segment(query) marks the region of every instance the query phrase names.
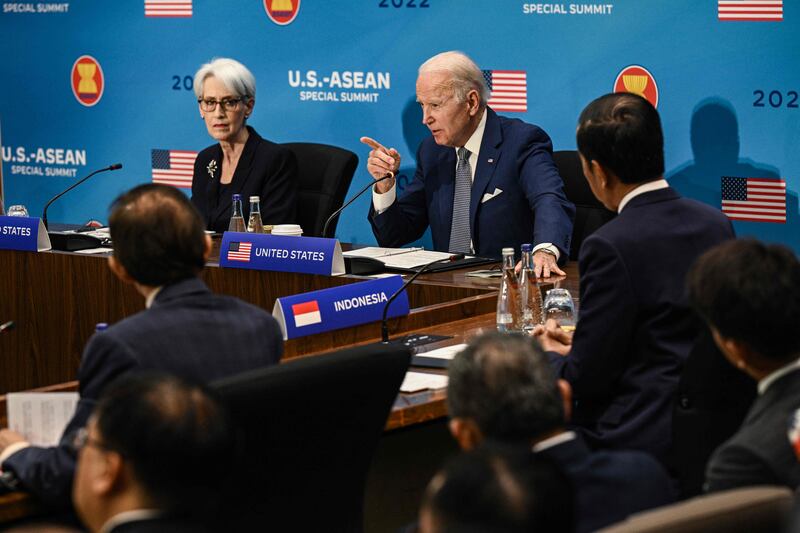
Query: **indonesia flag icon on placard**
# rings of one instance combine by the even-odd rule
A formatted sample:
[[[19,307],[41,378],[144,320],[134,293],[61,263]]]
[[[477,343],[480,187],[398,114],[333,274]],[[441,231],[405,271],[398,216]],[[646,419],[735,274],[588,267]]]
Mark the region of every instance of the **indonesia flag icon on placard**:
[[[311,301],[292,305],[292,312],[294,316],[295,324],[295,328],[316,324],[322,322],[318,301],[313,300]]]

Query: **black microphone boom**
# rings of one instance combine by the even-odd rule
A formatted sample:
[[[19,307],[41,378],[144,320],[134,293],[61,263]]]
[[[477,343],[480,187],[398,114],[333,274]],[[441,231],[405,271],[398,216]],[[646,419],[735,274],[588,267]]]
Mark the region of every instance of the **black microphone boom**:
[[[439,263],[457,261],[465,258],[465,254],[461,253],[457,253],[445,258],[433,261],[424,265],[407,280],[404,283],[398,290],[391,295],[384,307],[382,317],[381,329],[382,343],[387,344],[389,339],[387,315],[389,307],[399,294],[405,290],[417,277],[423,273],[430,267]]]
[[[118,163],[95,171],[83,178],[49,200],[45,206],[43,212],[42,219],[45,229],[49,230],[49,227],[47,219],[47,211],[50,205],[65,194],[70,191],[96,174],[107,171],[117,170],[122,168],[122,164]]]
[[[65,194],[70,191],[96,174],[107,171],[117,170],[122,168],[122,164],[117,163],[93,172],[72,185],[48,201],[44,208],[42,218],[43,223],[48,232],[52,249],[56,250],[73,251],[99,247],[102,243],[101,239],[87,235],[68,232],[50,232],[47,217],[47,211],[50,205]]]
[[[327,237],[327,231],[330,223],[347,207],[364,193],[369,188],[380,182],[395,177],[394,173],[391,172],[386,175],[368,184],[354,196],[328,217],[324,225],[321,237]]]

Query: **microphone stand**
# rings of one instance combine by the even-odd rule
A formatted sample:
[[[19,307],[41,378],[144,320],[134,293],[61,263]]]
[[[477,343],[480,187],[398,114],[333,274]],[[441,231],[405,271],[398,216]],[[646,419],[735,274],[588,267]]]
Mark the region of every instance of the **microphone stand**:
[[[457,261],[464,258],[466,254],[460,253],[458,254],[454,254],[449,257],[433,261],[424,265],[417,271],[395,292],[390,297],[384,307],[382,317],[381,330],[382,344],[388,344],[389,340],[388,324],[387,315],[389,307],[399,294],[405,290],[412,282],[430,267],[439,263]]]
[[[380,182],[395,177],[394,173],[390,172],[388,174],[378,179],[376,179],[363,188],[354,196],[328,217],[324,225],[322,233],[322,238],[327,237],[328,233],[327,231],[330,223],[347,207],[364,193],[369,188]]]
[[[72,185],[48,201],[43,210],[42,220],[46,230],[49,230],[47,215],[47,211],[50,205],[65,194],[84,182],[96,174],[107,171],[116,170],[122,168],[121,164],[117,163],[101,169],[96,170]]]

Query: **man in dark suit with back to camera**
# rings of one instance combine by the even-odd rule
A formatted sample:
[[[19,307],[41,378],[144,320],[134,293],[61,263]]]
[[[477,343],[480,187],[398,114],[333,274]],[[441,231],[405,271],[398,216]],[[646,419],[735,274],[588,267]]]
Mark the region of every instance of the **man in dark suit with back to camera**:
[[[421,105],[424,123],[433,133],[418,146],[416,174],[402,197],[396,198],[395,177],[375,184],[369,218],[379,245],[392,247],[401,246],[420,238],[430,225],[435,250],[499,258],[504,246],[519,250],[522,243],[533,243],[536,275],[564,274],[559,267],[568,258],[575,206],[564,197],[562,180],[552,158],[552,143],[547,134],[536,126],[498,116],[487,104],[490,92],[482,72],[469,57],[459,52],[445,52],[431,58],[420,67],[416,87],[417,101]],[[394,148],[388,149],[368,136],[360,140],[371,147],[367,169],[376,180],[399,171],[401,156]]]
[[[659,114],[647,100],[632,93],[608,94],[593,101],[581,112],[577,134],[577,144],[585,175],[595,196],[608,208],[619,215],[585,239],[580,251],[580,318],[573,336],[550,321],[536,332],[558,376],[571,384],[575,401],[573,423],[593,448],[636,449],[650,453],[670,467],[683,459],[673,457],[673,416],[677,389],[687,359],[703,323],[692,311],[686,296],[685,278],[691,264],[706,250],[735,236],[730,222],[719,210],[681,196],[664,181],[663,138]],[[719,376],[700,376],[707,383]]]
[[[671,503],[674,499],[672,482],[662,466],[653,457],[638,451],[590,451],[581,435],[566,430],[571,410],[571,388],[565,380],[556,380],[546,357],[532,339],[524,336],[492,332],[474,339],[449,365],[447,398],[451,432],[463,450],[473,450],[486,441],[522,446],[550,459],[563,469],[575,491],[575,527],[577,532],[589,532],[621,520],[633,513]]]
[[[76,412],[64,432],[59,445],[51,448],[30,447],[20,435],[7,429],[0,431],[0,467],[17,478],[22,488],[33,493],[45,502],[58,507],[67,506],[76,459],[69,445],[75,432],[84,426],[102,389],[116,377],[137,369],[162,371],[198,382],[204,382],[279,362],[283,352],[282,335],[276,321],[266,311],[231,297],[212,294],[198,276],[211,252],[211,240],[204,232],[204,223],[187,197],[174,187],[149,184],[139,186],[119,197],[113,204],[109,222],[114,254],[109,259],[110,270],[124,282],[133,285],[146,301],[146,310],[125,319],[92,337],[85,348],[78,372],[80,398]]]
[[[182,533],[211,531],[210,521],[225,510],[219,508],[219,495],[229,474],[235,447],[233,433],[224,409],[201,388],[173,376],[147,373],[137,375],[133,373],[107,386],[86,426],[75,435],[74,444],[78,457],[73,490],[73,501],[80,518],[92,533]]]
[[[732,364],[757,381],[758,395],[738,432],[714,452],[706,471],[706,490],[715,491],[755,485],[784,485],[794,490],[800,485],[800,466],[789,436],[800,402],[800,337],[796,331],[800,312],[800,263],[792,250],[780,245],[766,245],[752,239],[725,243],[703,255],[689,273],[690,300],[709,324],[715,341]]]

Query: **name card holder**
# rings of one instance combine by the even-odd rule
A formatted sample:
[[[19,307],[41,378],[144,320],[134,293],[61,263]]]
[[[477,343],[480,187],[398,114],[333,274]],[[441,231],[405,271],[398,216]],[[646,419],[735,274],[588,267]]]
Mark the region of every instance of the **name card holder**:
[[[47,232],[39,217],[24,217],[0,216],[0,249],[27,251],[37,252],[38,251],[46,251],[51,249],[51,244]]]
[[[299,294],[277,299],[273,311],[273,315],[279,323],[285,340],[382,320],[383,310],[387,301],[403,284],[402,276],[396,275],[388,277]],[[409,313],[408,294],[404,291],[392,302],[386,317],[404,316]]]
[[[225,232],[220,246],[220,265],[223,267],[327,275],[340,275],[345,273],[344,263],[340,243],[335,239],[235,232]]]

